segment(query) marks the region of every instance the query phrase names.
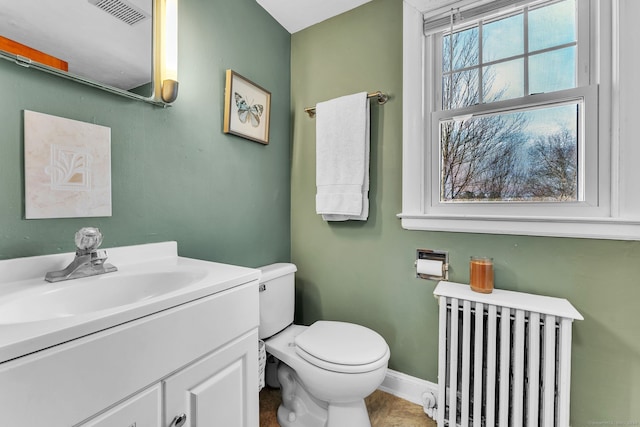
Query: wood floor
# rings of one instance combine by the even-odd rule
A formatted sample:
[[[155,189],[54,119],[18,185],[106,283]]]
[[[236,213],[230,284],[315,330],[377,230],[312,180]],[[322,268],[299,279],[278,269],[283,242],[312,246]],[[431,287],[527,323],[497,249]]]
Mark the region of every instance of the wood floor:
[[[365,399],[371,422],[372,427],[436,427],[436,423],[425,414],[422,407],[382,391],[378,390]],[[260,393],[260,427],[279,427],[276,417],[277,408],[280,404],[280,390],[266,387]]]

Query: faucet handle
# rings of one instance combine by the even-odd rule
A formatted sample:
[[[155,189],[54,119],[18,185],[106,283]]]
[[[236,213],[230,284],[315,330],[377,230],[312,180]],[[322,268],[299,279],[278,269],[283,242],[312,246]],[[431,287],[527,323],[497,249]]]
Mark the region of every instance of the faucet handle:
[[[75,243],[78,251],[84,253],[88,253],[97,249],[101,245],[103,237],[99,229],[94,227],[84,227],[77,231],[75,235]]]

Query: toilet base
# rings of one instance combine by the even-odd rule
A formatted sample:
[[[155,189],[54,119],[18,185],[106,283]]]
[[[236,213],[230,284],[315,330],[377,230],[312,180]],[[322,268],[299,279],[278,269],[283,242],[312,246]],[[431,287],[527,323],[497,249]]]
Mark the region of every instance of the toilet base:
[[[329,403],[318,400],[309,394],[299,383],[294,370],[284,363],[280,363],[278,370],[278,379],[281,385],[282,403],[277,410],[277,418],[281,427],[371,427],[367,410],[363,399],[346,403]]]
[[[278,424],[282,427],[327,427],[327,412],[326,405],[311,396],[299,383],[295,375],[295,371],[287,365],[281,362],[278,368],[278,380],[280,384],[282,403],[279,407],[277,413]]]
[[[330,404],[328,408],[328,420],[327,427],[350,426],[367,427],[371,427],[370,421],[365,403],[363,399],[355,402]]]

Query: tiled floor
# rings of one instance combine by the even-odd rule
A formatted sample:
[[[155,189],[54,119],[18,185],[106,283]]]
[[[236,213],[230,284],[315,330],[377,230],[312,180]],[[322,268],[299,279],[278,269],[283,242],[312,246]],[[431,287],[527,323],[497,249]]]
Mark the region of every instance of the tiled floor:
[[[383,391],[377,390],[365,400],[371,421],[372,427],[436,427],[436,423],[425,414],[421,406],[396,397]],[[276,417],[276,412],[280,402],[280,391],[276,389],[272,389],[265,387],[260,393],[260,427],[279,427]]]

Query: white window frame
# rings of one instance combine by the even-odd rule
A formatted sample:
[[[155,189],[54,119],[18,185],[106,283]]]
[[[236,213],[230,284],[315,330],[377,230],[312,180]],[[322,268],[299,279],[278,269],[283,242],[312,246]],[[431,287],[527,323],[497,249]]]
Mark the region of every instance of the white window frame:
[[[640,203],[627,203],[626,198],[632,197],[631,186],[620,184],[620,171],[625,161],[619,156],[622,143],[618,137],[619,108],[617,86],[612,83],[618,82],[618,28],[619,0],[577,0],[590,3],[590,43],[589,62],[592,71],[589,85],[567,91],[567,100],[583,96],[592,102],[595,96],[598,111],[587,110],[585,133],[597,138],[597,142],[586,145],[594,151],[587,151],[587,193],[584,202],[545,204],[528,202],[524,204],[440,203],[437,176],[439,158],[436,126],[431,122],[447,113],[432,113],[436,101],[430,85],[435,70],[430,49],[435,49],[433,39],[423,34],[424,15],[457,7],[464,8],[486,2],[485,0],[404,0],[403,23],[403,178],[402,211],[399,215],[404,229],[484,233],[640,240]],[[544,103],[549,100],[546,94],[530,96],[534,103]],[[640,178],[640,172],[629,175],[627,167],[624,175]],[[626,159],[628,167],[632,160]]]

